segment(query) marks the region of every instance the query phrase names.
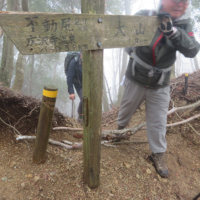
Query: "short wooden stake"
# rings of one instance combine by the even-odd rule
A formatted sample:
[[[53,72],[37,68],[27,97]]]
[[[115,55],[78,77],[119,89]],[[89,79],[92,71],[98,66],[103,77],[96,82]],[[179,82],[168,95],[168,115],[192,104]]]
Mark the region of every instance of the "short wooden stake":
[[[187,94],[188,90],[188,74],[185,74],[185,94]]]
[[[45,158],[47,146],[49,138],[52,121],[56,100],[58,89],[55,87],[51,85],[49,86],[45,86],[43,92],[43,97],[41,106],[37,130],[37,134],[35,143],[35,147],[33,155],[33,159],[34,163],[39,163],[37,164],[44,163],[46,159]]]

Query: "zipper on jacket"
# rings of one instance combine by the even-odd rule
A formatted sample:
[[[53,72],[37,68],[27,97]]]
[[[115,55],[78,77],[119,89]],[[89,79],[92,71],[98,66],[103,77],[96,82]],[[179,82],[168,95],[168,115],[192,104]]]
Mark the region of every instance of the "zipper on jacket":
[[[156,63],[156,60],[155,49],[157,45],[162,38],[164,34],[163,32],[156,41],[154,45],[153,46],[152,50],[153,58],[153,64],[155,67]]]

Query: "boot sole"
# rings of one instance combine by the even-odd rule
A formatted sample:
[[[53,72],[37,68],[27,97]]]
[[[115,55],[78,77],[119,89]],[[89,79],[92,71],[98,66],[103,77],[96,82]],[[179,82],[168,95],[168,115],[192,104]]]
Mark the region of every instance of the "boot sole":
[[[149,158],[150,156],[150,159],[154,166],[158,174],[163,178],[168,178],[169,176],[169,174],[167,175],[160,174],[158,170],[157,169],[155,162],[151,156],[150,154]]]

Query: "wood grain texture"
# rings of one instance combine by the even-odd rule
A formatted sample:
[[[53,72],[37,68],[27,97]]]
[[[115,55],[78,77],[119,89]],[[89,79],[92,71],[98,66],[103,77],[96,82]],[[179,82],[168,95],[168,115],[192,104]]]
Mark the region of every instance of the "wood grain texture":
[[[84,171],[83,175],[85,183],[87,183],[90,188],[95,188],[99,186],[100,182],[99,178],[100,172],[101,143],[101,134],[102,112],[102,100],[103,78],[103,50],[94,50],[96,51],[91,50],[87,51],[83,51],[83,83],[84,111],[83,115],[84,119],[84,129],[83,133],[84,137],[84,141],[83,145],[84,151],[83,155],[84,161],[83,163],[84,167]],[[96,13],[94,14],[104,13],[105,0],[81,0],[82,9],[81,7],[82,13]],[[96,36],[96,40],[102,34],[102,32],[94,33]],[[94,26],[100,27],[101,25],[95,23]]]
[[[56,98],[53,98],[47,97],[43,95],[43,97],[41,105],[39,119],[38,121],[37,134],[36,138],[34,151],[33,156],[33,162],[36,163],[40,164],[45,162],[46,158],[46,151],[48,143],[50,133],[51,129],[52,119],[53,117],[56,100]],[[44,89],[48,91],[57,91],[58,89],[56,87],[52,86],[45,86]]]
[[[157,17],[141,16],[108,15],[96,14],[64,14],[17,12],[0,12],[0,25],[13,42],[20,52],[25,55],[36,54],[40,54],[60,52],[86,50],[93,50],[109,48],[114,48],[136,46],[145,46],[150,44],[158,27],[158,21]],[[103,21],[100,23],[98,22],[99,18]],[[96,45],[100,41],[101,46]]]

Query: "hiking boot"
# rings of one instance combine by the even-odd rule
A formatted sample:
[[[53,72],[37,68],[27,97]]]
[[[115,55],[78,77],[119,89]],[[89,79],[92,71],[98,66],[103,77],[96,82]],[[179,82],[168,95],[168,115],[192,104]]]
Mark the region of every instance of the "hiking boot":
[[[117,130],[121,130],[125,128],[125,126],[121,126],[119,124]],[[115,139],[114,142],[120,142],[122,140],[120,139]],[[120,136],[117,134],[115,134],[115,136]]]
[[[82,124],[83,122],[83,114],[79,114],[78,118],[78,122]]]
[[[125,126],[121,126],[119,124],[117,130],[121,130],[125,128]]]
[[[155,165],[155,167],[159,175],[164,178],[168,177],[169,175],[168,169],[166,165],[165,166],[164,157],[164,153],[152,153],[150,157],[153,162]]]

